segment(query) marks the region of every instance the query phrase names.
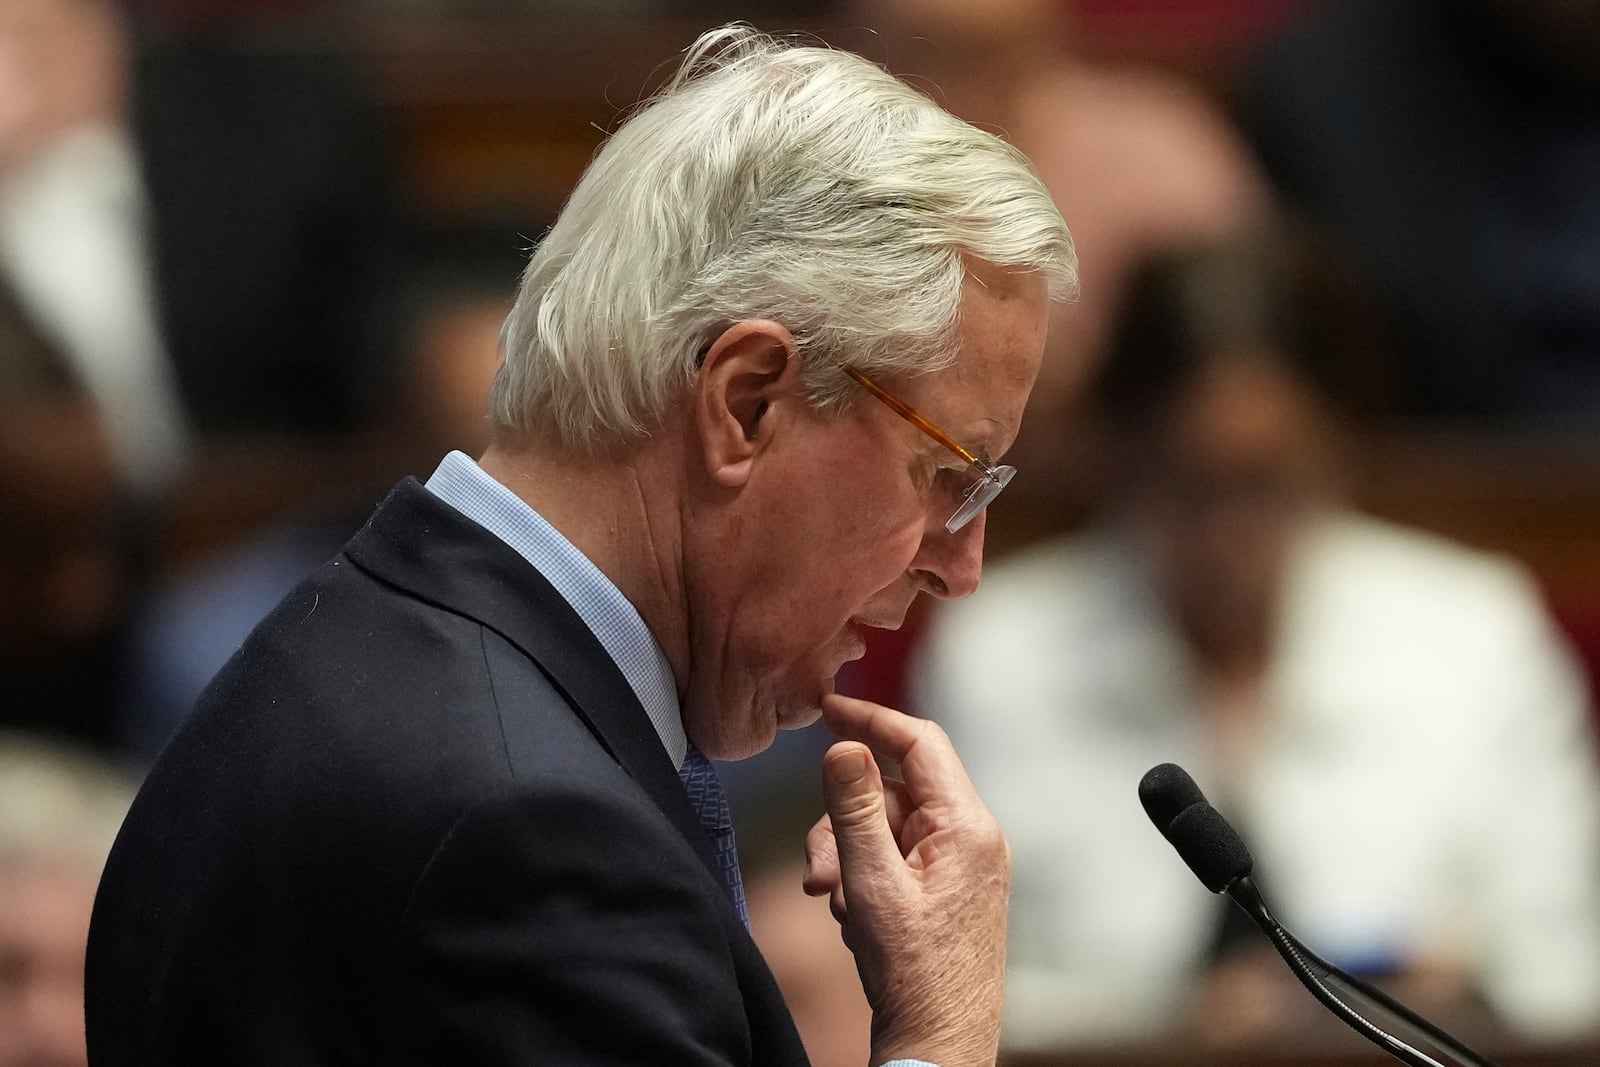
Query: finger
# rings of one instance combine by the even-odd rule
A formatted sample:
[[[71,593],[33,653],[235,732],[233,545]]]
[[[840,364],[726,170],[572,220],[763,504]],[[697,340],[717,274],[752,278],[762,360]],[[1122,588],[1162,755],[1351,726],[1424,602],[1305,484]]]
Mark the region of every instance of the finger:
[[[883,778],[886,809],[886,815],[892,832],[898,840],[907,821],[915,811],[916,806],[904,782],[893,778]]]
[[[831,747],[824,758],[824,796],[838,859],[841,889],[853,899],[865,892],[869,898],[898,891],[898,883],[907,876],[901,850],[889,823],[885,786],[868,746],[844,740]]]
[[[933,800],[945,800],[974,795],[975,791],[960,760],[944,731],[930,720],[920,719],[872,702],[830,693],[823,698],[821,706],[826,723],[842,739],[863,742],[876,754],[899,763],[911,799],[918,804]]]
[[[808,896],[819,896],[830,894],[840,883],[837,846],[829,816],[823,815],[808,833],[805,842],[807,864],[802,887]]]
[[[808,832],[805,841],[806,870],[803,877],[802,888],[807,895],[816,897],[832,894],[841,886],[837,845],[829,815],[823,815]],[[903,783],[892,779],[883,779],[887,817],[892,835],[899,844],[903,856],[914,843],[904,839],[902,833],[914,809]]]
[[[842,926],[847,918],[836,841],[829,816],[823,815],[807,835],[807,868],[802,887],[808,896],[828,896],[830,911]]]

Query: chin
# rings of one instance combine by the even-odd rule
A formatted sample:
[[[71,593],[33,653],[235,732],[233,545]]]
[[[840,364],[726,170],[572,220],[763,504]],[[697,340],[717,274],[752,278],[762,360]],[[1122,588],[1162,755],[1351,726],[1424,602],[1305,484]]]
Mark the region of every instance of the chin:
[[[786,674],[772,676],[768,683],[738,697],[722,694],[707,702],[711,706],[748,708],[747,715],[737,722],[686,723],[691,739],[706,755],[723,760],[744,759],[772,746],[778,730],[798,730],[816,722],[821,716],[821,699],[835,689],[833,675],[813,660],[808,670],[792,670]],[[697,724],[711,729],[696,729]]]
[[[824,697],[835,692],[837,667],[833,672],[823,669],[805,682],[796,684],[793,691],[776,708],[779,728],[787,730],[800,729],[817,721],[821,716],[821,702]]]
[[[820,699],[787,710],[779,716],[778,728],[782,730],[797,730],[810,725],[815,722],[821,717]]]

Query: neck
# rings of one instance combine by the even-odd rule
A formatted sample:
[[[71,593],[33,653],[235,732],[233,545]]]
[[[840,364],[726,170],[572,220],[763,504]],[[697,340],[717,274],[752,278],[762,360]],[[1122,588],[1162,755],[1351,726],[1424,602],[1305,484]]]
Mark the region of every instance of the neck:
[[[663,442],[672,435],[662,434],[639,444],[587,456],[562,449],[558,444],[525,436],[501,436],[492,443],[479,461],[480,467],[534,509],[593,563],[636,608],[662,648],[681,690],[688,671],[688,642],[682,565],[682,519],[678,507],[680,471]]]

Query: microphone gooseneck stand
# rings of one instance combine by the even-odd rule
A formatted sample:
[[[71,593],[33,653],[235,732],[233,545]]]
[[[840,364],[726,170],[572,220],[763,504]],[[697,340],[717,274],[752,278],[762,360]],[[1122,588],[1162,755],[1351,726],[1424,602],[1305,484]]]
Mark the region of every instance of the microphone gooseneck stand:
[[[1141,801],[1153,823],[1211,892],[1225,892],[1262,930],[1300,983],[1333,1014],[1367,1040],[1412,1067],[1448,1067],[1372,1022],[1351,1006],[1327,983],[1330,978],[1354,990],[1474,1067],[1495,1067],[1493,1062],[1374,987],[1338,969],[1308,948],[1274,918],[1251,876],[1254,861],[1242,839],[1221,814],[1211,806],[1187,772],[1170,762],[1151,769],[1138,786]]]

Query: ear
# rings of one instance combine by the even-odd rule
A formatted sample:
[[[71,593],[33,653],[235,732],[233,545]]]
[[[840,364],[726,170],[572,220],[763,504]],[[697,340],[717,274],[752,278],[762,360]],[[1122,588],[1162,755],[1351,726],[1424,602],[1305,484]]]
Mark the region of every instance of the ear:
[[[773,320],[746,320],[731,326],[713,341],[697,371],[692,412],[708,473],[721,485],[735,488],[747,481],[752,461],[771,442],[778,421],[773,406],[787,407],[799,394],[800,363],[790,331]]]

